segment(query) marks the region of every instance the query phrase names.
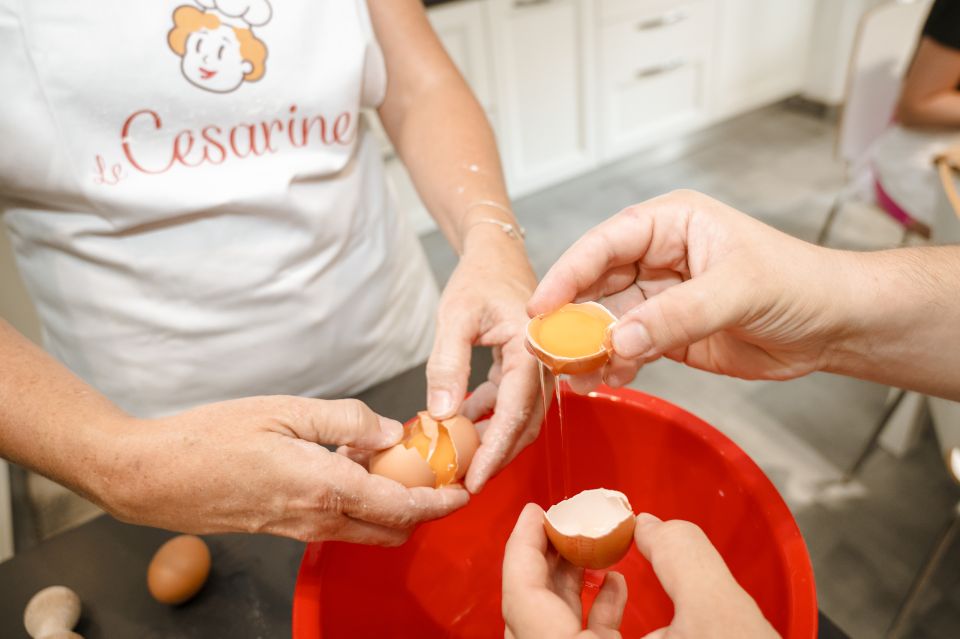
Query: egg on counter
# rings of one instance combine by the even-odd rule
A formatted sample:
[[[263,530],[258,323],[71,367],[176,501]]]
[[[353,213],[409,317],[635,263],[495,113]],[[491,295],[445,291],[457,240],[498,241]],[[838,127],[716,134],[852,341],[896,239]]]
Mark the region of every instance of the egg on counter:
[[[559,554],[576,566],[593,569],[605,569],[620,561],[628,552],[633,540],[635,524],[635,517],[631,506],[625,495],[620,492],[600,488],[584,491],[554,505],[546,511],[544,524],[548,538]]]
[[[160,547],[154,555],[149,565],[147,573],[147,581],[149,592],[157,602],[174,605],[182,603],[193,597],[203,586],[210,572],[211,558],[209,550],[205,542],[197,536],[189,535],[180,535],[169,540]]]
[[[408,487],[442,487],[462,480],[480,443],[479,436],[473,423],[468,419],[460,415],[440,421],[435,420],[424,410],[405,430],[403,440],[398,444],[377,454],[371,459],[369,467],[371,473],[388,477]]]

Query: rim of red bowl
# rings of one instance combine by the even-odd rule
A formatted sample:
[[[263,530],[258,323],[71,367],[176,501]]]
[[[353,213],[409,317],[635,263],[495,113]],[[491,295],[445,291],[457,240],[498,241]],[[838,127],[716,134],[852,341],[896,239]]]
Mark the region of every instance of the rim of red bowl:
[[[786,503],[765,473],[739,446],[717,429],[693,414],[665,400],[631,389],[602,386],[590,396],[617,402],[622,401],[645,409],[668,419],[677,426],[691,431],[705,440],[721,453],[751,488],[762,508],[763,515],[770,525],[787,569],[791,615],[786,637],[791,639],[817,636],[818,616],[815,581],[808,551],[798,526]],[[295,587],[292,615],[293,639],[322,639],[319,623],[322,611],[320,603],[321,583],[319,571],[314,569],[319,563],[323,542],[308,543],[301,562]],[[562,388],[564,393],[573,393],[564,381]]]

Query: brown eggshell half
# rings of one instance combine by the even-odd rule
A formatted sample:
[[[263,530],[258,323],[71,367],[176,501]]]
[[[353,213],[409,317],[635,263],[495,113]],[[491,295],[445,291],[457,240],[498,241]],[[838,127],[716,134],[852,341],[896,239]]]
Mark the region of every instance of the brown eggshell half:
[[[611,348],[609,343],[605,343],[602,349],[591,355],[574,358],[557,356],[547,351],[540,345],[539,336],[545,315],[538,315],[528,321],[526,328],[526,341],[539,360],[556,375],[562,374],[579,375],[589,373],[602,368],[609,359]],[[600,304],[595,302],[586,302],[579,304],[568,304],[560,309],[575,306],[580,310],[603,319],[612,325],[618,319],[610,311]]]
[[[420,487],[433,487],[435,482],[435,475],[427,461],[423,459],[415,448],[406,448],[402,442],[384,451],[378,453],[372,457],[369,466],[369,471],[373,474],[380,475],[398,482],[409,488]]]
[[[422,411],[417,414],[423,431],[434,443],[439,436],[439,423],[447,429],[455,449],[457,468],[455,480],[460,481],[465,475],[476,451],[480,445],[480,438],[475,426],[472,421],[461,415],[457,415],[439,422],[431,417],[427,411]],[[435,445],[431,450],[431,458],[435,450]]]
[[[209,549],[203,540],[193,535],[180,535],[169,540],[158,549],[148,566],[147,581],[149,592],[158,602],[168,604],[180,604],[193,597],[203,586],[210,572],[211,560]]]
[[[461,481],[465,475],[480,444],[480,439],[474,423],[465,417],[458,415],[442,422],[449,432],[457,454],[457,465],[456,480]]]
[[[608,568],[622,559],[628,552],[633,540],[635,524],[635,517],[626,496],[619,492],[602,489],[595,489],[582,492],[553,506],[546,512],[544,524],[548,538],[560,555],[576,566],[598,570]]]

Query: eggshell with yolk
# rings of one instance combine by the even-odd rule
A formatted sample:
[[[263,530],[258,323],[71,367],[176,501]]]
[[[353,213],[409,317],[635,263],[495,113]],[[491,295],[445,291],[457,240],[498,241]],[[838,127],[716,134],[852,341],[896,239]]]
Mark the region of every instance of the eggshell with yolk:
[[[608,333],[609,328],[617,319],[607,308],[593,301],[579,304],[568,304],[551,313],[534,317],[528,323],[526,329],[527,342],[538,359],[555,374],[585,374],[599,369],[608,361],[611,348]]]

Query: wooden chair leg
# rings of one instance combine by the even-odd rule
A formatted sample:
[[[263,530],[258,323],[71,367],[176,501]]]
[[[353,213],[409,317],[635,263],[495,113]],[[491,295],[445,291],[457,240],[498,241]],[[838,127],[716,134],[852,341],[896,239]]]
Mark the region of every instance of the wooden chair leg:
[[[899,390],[894,398],[888,405],[883,414],[876,424],[872,433],[858,456],[853,463],[843,475],[842,482],[848,482],[855,478],[864,464],[876,447],[882,433],[887,424],[907,394],[905,390]]]
[[[842,195],[838,195],[835,199],[818,234],[816,242],[819,245],[823,246],[827,240],[833,224],[836,218],[843,206],[844,201]]]
[[[899,639],[908,629],[908,623],[919,599],[933,577],[944,557],[953,544],[960,532],[960,502],[955,508],[951,520],[942,531],[931,551],[910,587],[886,634],[887,639]]]

